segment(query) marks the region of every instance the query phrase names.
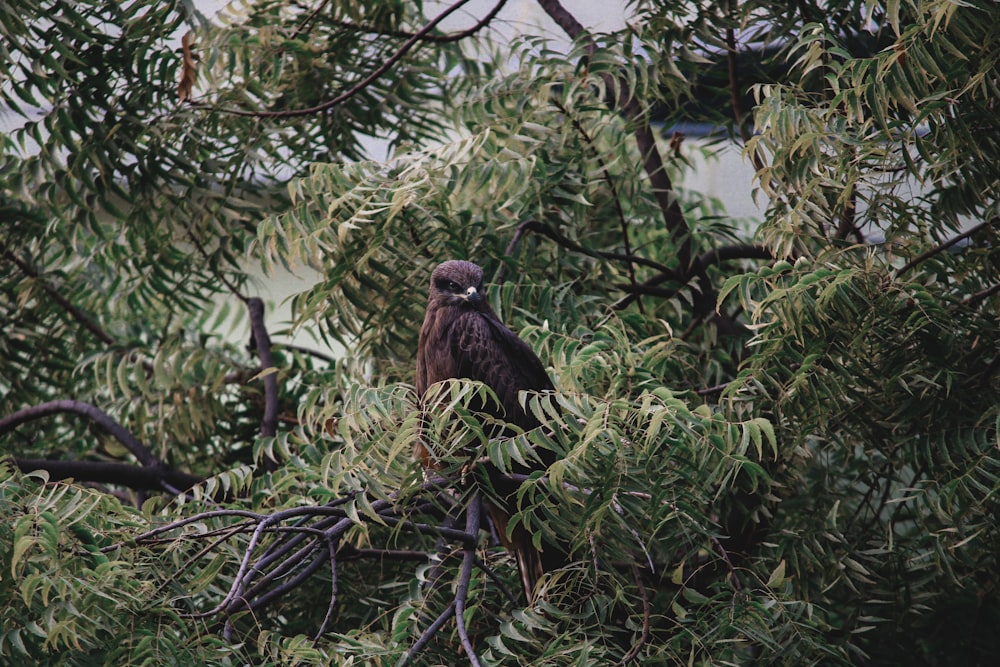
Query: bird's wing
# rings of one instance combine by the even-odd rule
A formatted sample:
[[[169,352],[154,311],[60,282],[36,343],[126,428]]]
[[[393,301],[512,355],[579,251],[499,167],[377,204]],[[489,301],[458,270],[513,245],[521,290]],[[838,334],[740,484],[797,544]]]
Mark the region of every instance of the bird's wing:
[[[526,429],[537,427],[538,423],[531,413],[523,410],[518,402],[518,391],[523,390],[541,391],[554,388],[541,362],[528,345],[493,317],[479,312],[467,311],[462,314],[452,327],[452,347],[459,369],[459,376],[481,381],[490,386],[501,402],[504,409],[504,419]],[[518,484],[492,475],[493,495],[487,504],[491,518],[506,549],[515,556],[527,600],[530,605],[535,599],[537,581],[545,571],[555,569],[565,564],[565,551],[552,545],[544,552],[540,552],[535,546],[528,528],[522,523],[510,524],[511,514],[517,506],[516,495]]]
[[[522,390],[542,391],[554,388],[541,362],[528,345],[494,318],[475,311],[468,311],[461,314],[451,328],[451,345],[459,376],[480,381],[491,387],[500,401],[505,412],[503,418],[526,429],[537,426],[537,422],[531,414],[524,411],[519,404],[518,392]]]

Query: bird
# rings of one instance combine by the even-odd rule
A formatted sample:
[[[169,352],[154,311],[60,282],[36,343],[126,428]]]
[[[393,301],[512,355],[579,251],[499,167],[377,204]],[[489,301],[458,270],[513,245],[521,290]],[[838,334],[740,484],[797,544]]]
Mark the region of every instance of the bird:
[[[419,333],[415,389],[422,397],[433,384],[450,379],[466,379],[482,382],[494,392],[500,405],[479,405],[489,415],[526,431],[541,425],[534,415],[522,407],[517,394],[523,390],[543,392],[555,389],[541,361],[528,344],[502,323],[486,300],[482,269],[472,261],[450,260],[438,265],[432,273],[425,316]],[[535,547],[527,530],[520,523],[508,530],[512,499],[503,507],[489,501],[487,508],[503,545],[516,559],[528,604],[534,601],[536,584],[543,574],[561,564],[561,550],[551,545],[544,555]],[[427,468],[436,467],[433,454],[419,441],[414,448],[415,458]],[[517,484],[500,482],[493,486],[510,497],[514,495]]]

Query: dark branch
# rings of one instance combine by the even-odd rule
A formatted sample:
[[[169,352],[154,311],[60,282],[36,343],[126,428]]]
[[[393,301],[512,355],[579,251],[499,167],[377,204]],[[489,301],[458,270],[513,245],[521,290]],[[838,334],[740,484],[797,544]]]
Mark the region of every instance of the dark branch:
[[[18,411],[0,420],[0,436],[22,424],[56,414],[70,412],[86,417],[101,427],[125,446],[143,466],[159,466],[163,465],[135,436],[104,412],[92,404],[74,400],[56,400]]]
[[[648,643],[651,636],[650,622],[651,616],[651,606],[648,594],[642,581],[640,573],[637,567],[631,563],[631,569],[633,576],[641,597],[643,612],[643,617],[639,641],[634,645],[618,664],[620,666],[626,665],[634,661],[638,656],[644,646]]]
[[[440,615],[435,620],[421,635],[418,639],[410,648],[403,659],[402,664],[409,664],[426,646],[437,633],[455,613],[456,609],[456,605],[453,600]]]
[[[476,550],[474,545],[467,545],[464,550],[459,579],[456,586],[455,601],[456,625],[462,645],[472,665],[479,667],[480,662],[471,641],[465,623],[464,614],[469,591],[473,568],[476,560]],[[477,535],[480,527],[481,501],[477,492],[471,494],[466,512],[466,533],[471,536]]]
[[[627,257],[633,257],[627,221],[617,186],[611,175],[607,165],[597,148],[593,139],[576,117],[572,117],[571,121],[574,127],[588,145],[601,167],[603,180],[607,183],[620,225],[624,252]],[[634,261],[626,261],[631,285],[637,284]],[[564,115],[569,115],[569,111],[557,101],[556,105]],[[640,313],[645,312],[641,299],[637,301]]]
[[[469,28],[456,32],[437,35],[433,34],[426,34],[419,38],[422,42],[439,43],[453,43],[474,35],[489,24],[506,4],[507,0],[501,0],[479,21]],[[397,30],[386,30],[366,25],[353,23],[348,21],[333,19],[324,19],[329,23],[348,30],[383,36],[405,39],[413,39],[417,33]],[[301,33],[301,29],[296,31],[296,35]]]
[[[20,259],[4,245],[0,243],[3,255],[15,264],[24,273],[35,280],[38,285],[61,307],[75,320],[102,342],[107,345],[114,345],[115,339],[102,328],[91,315],[73,304],[43,278],[37,270],[30,264]]]
[[[274,437],[277,432],[278,410],[278,391],[277,376],[272,354],[270,338],[264,322],[264,308],[263,301],[256,296],[247,300],[247,305],[252,333],[263,373],[268,373],[263,377],[265,406],[261,427],[261,435],[265,437]]]
[[[328,626],[333,617],[335,611],[338,593],[337,543],[333,538],[327,538],[326,541],[328,552],[328,560],[330,564],[331,585],[330,598],[324,618],[314,637],[314,641],[318,641],[325,633]]]
[[[628,306],[637,294],[649,295],[664,298],[673,298],[687,282],[687,276],[676,270],[668,269],[642,283],[634,286],[628,285],[618,285],[621,290],[631,293],[613,306],[616,311]],[[767,247],[755,245],[742,245],[738,244],[710,250],[698,256],[694,261],[691,275],[701,275],[708,267],[725,262],[746,259],[773,259],[774,255]],[[678,286],[670,288],[661,288],[660,285],[667,282],[677,282]]]
[[[511,256],[517,244],[527,231],[535,232],[552,240],[561,246],[576,252],[592,257],[641,265],[656,269],[662,272],[677,273],[672,269],[661,263],[636,255],[593,250],[582,245],[568,238],[557,230],[546,224],[534,219],[529,219],[519,225],[504,255]],[[499,274],[498,282],[502,282],[506,272]]]
[[[973,227],[951,239],[919,255],[911,260],[897,271],[896,277],[900,277],[905,273],[911,270],[924,261],[944,251],[965,239],[973,235],[982,229],[997,224],[1000,220],[1000,216],[983,222]]]
[[[185,490],[202,482],[202,478],[159,465],[138,467],[123,463],[83,461],[62,461],[35,459],[12,458],[15,465],[26,474],[40,469],[48,472],[50,479],[73,479],[79,482],[90,482],[122,486],[141,491],[154,490],[162,490],[164,482],[174,488]]]
[[[982,301],[999,292],[1000,292],[1000,283],[970,295],[962,304],[969,307],[975,306]]]
[[[332,364],[338,360],[333,356],[317,350],[289,343],[276,343],[272,346],[280,349],[284,349],[309,355]]]
[[[277,111],[248,111],[239,109],[219,108],[214,108],[207,105],[194,105],[199,107],[238,116],[262,118],[291,118],[317,114],[328,110],[348,100],[364,90],[397,64],[412,48],[425,39],[428,34],[432,32],[437,25],[450,15],[469,2],[469,0],[459,0],[447,8],[402,44],[397,51],[380,66],[352,87],[332,99],[312,107],[301,109]]]
[[[656,139],[649,122],[649,116],[643,110],[623,79],[616,80],[610,75],[603,75],[608,93],[607,105],[611,108],[618,108],[633,127],[633,133],[654,197],[657,202],[667,228],[677,245],[677,257],[681,273],[687,276],[692,253],[690,231],[678,202],[673,192],[673,187],[656,143]],[[566,10],[558,0],[538,0],[540,6],[566,33],[571,39],[583,41],[589,53],[595,53],[597,46],[594,40],[572,14]],[[614,90],[618,90],[617,101],[612,96]]]

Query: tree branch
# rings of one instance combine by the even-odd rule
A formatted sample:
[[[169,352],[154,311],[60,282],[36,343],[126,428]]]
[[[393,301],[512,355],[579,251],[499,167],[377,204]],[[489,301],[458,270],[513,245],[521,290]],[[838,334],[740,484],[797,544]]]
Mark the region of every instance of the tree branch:
[[[464,613],[470,587],[472,573],[476,558],[476,549],[474,544],[465,546],[459,578],[456,586],[455,601],[456,624],[461,643],[472,665],[476,667],[480,667],[480,662],[468,634],[467,628],[465,624]],[[481,500],[478,492],[473,492],[469,500],[466,512],[466,533],[471,536],[475,536],[479,533],[481,510]]]
[[[644,646],[648,643],[651,636],[650,622],[651,614],[651,606],[649,597],[645,587],[642,582],[640,572],[633,562],[630,567],[642,601],[643,616],[639,640],[636,643],[626,654],[618,664],[619,667],[622,667],[634,661],[638,656]]]
[[[325,540],[327,545],[328,553],[328,560],[330,564],[331,585],[330,598],[324,618],[319,628],[314,636],[314,641],[318,641],[326,631],[335,611],[338,593],[337,542],[334,538],[328,536]]]
[[[91,315],[73,304],[59,293],[52,285],[48,283],[32,265],[20,259],[1,242],[0,243],[3,255],[11,261],[24,273],[35,280],[40,287],[61,307],[75,320],[102,342],[107,345],[115,344],[115,339],[103,329]]]
[[[92,404],[74,400],[56,400],[20,410],[0,420],[0,436],[22,424],[56,414],[69,412],[84,416],[100,426],[128,449],[142,465],[149,467],[163,465],[135,436],[104,412]]]
[[[438,35],[428,34],[419,37],[421,41],[431,43],[451,43],[459,41],[473,35],[489,24],[506,4],[508,0],[501,0],[479,21],[469,28],[460,31]],[[390,37],[406,39],[412,39],[417,33],[398,30],[385,30],[370,26],[337,19],[323,19],[328,23],[349,30]],[[313,14],[302,23],[293,36],[298,36],[303,30],[303,26],[322,9],[322,4]]]
[[[632,253],[628,225],[617,186],[611,175],[607,165],[601,156],[593,139],[576,117],[571,117],[572,125],[582,137],[595,156],[601,167],[603,180],[607,183],[619,222],[622,235],[623,247],[626,256],[633,257]],[[627,261],[627,268],[631,285],[637,284],[634,261]],[[569,116],[569,110],[556,100],[555,105],[564,115]],[[637,301],[640,313],[645,312],[641,299]]]
[[[530,219],[521,223],[516,230],[514,235],[505,252],[505,256],[510,257],[526,231],[530,231],[540,234],[552,240],[561,246],[576,252],[592,257],[641,265],[656,269],[662,272],[674,274],[675,270],[661,263],[636,255],[593,250],[582,245],[568,238],[557,230],[546,224],[534,219]],[[507,272],[502,267],[498,275],[497,282],[502,284]]]
[[[188,489],[202,482],[203,478],[178,471],[163,465],[144,466],[140,467],[124,463],[85,461],[64,461],[10,457],[15,465],[24,473],[43,470],[49,473],[50,479],[72,479],[81,481],[117,485],[140,491],[155,490],[164,490],[164,482],[175,489]]]
[[[953,238],[934,247],[922,253],[908,262],[895,273],[897,278],[911,270],[924,261],[946,250],[961,241],[973,235],[982,229],[996,224],[1000,221],[1000,217],[996,217],[978,224]]]
[[[348,100],[364,90],[397,64],[412,48],[423,40],[443,20],[469,2],[471,0],[459,0],[447,8],[410,37],[403,45],[379,67],[352,87],[332,99],[309,108],[278,111],[248,111],[239,109],[221,108],[200,104],[193,106],[232,115],[260,118],[288,118],[312,115],[326,111]],[[499,6],[494,9],[499,12]]]
[[[456,611],[456,604],[453,599],[445,609],[435,620],[421,635],[415,643],[409,649],[401,662],[403,665],[408,664],[419,654]]]
[[[680,272],[685,276],[689,274],[692,251],[692,241],[689,228],[673,191],[673,186],[658,149],[655,136],[651,128],[648,115],[641,107],[624,80],[616,80],[610,75],[602,75],[608,91],[618,90],[617,101],[609,91],[606,102],[610,108],[618,108],[633,127],[633,133],[654,197],[657,202],[667,228],[677,245],[677,256]],[[583,41],[589,54],[595,53],[597,47],[596,43],[574,16],[563,7],[559,0],[538,0],[540,6],[571,39]]]
[[[299,352],[303,354],[309,355],[332,364],[338,360],[333,356],[317,350],[289,343],[276,343],[271,346],[274,347],[289,350],[295,352]]]
[[[276,369],[273,360],[270,338],[264,322],[264,307],[263,302],[258,296],[247,299],[247,305],[250,321],[251,330],[261,364],[262,373],[268,373],[263,377],[265,406],[260,432],[262,437],[274,437],[277,432],[278,408],[278,389]]]
[[[665,298],[673,298],[686,283],[688,277],[675,270],[669,269],[635,286],[625,285],[618,285],[621,290],[628,292],[633,292],[614,305],[614,310],[620,310],[628,306],[638,293]],[[710,266],[729,261],[745,259],[773,259],[773,253],[767,248],[763,246],[738,244],[712,249],[698,256],[693,263],[692,275],[700,275]],[[657,286],[670,280],[681,284],[677,287],[671,288],[661,288]]]

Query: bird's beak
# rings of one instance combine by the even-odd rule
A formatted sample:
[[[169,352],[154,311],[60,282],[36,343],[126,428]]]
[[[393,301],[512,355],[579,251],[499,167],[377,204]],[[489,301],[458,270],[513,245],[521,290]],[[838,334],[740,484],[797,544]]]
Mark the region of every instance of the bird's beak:
[[[466,290],[465,297],[466,301],[474,305],[480,304],[482,300],[482,296],[475,287],[470,287]]]

